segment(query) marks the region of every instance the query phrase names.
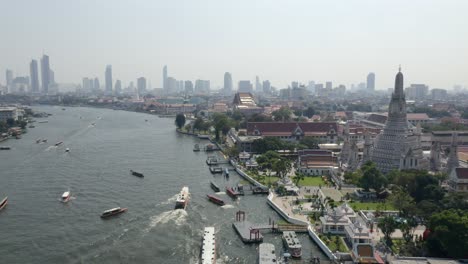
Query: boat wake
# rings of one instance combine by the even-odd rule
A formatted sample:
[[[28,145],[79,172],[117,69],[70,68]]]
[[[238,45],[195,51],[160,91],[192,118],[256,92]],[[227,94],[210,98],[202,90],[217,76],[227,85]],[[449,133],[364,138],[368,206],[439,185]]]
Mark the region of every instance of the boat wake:
[[[178,194],[174,195],[173,197],[171,197],[166,201],[159,204],[157,205],[166,205],[174,203],[177,199]]]
[[[230,209],[235,208],[235,206],[231,204],[228,204],[221,206],[221,208],[226,209]]]
[[[217,192],[214,194],[221,195],[226,195],[226,192]]]
[[[56,148],[56,146],[51,146],[47,147],[44,151],[49,151]]]
[[[145,229],[145,233],[149,232],[152,229],[159,225],[166,224],[170,222],[176,224],[174,225],[180,226],[186,223],[187,221],[187,217],[188,215],[186,211],[182,209],[176,209],[178,210],[173,210],[164,212],[158,215],[153,216],[150,218],[150,222],[148,228]]]

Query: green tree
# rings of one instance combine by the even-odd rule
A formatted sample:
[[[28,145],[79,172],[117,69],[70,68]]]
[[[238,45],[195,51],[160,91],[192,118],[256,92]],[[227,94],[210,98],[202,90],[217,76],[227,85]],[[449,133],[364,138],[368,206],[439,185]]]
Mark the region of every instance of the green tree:
[[[305,175],[299,172],[296,172],[296,174],[293,179],[296,186],[299,186],[299,182],[302,180],[304,180],[305,176]]]
[[[399,227],[402,232],[404,240],[408,245],[411,241],[412,242],[414,234],[414,230],[417,226],[417,224],[416,220],[412,217],[408,218],[407,217],[406,221],[401,223]]]
[[[193,125],[193,129],[196,130],[203,130],[203,126],[204,122],[203,118],[199,117],[195,120],[195,121]]]
[[[180,113],[176,115],[175,123],[178,128],[180,129],[185,125],[186,119],[184,114],[182,113]]]
[[[272,163],[272,168],[276,173],[277,176],[282,178],[282,177],[286,176],[289,171],[291,170],[292,166],[290,161],[284,158],[280,158],[280,159],[275,160],[273,164]]]
[[[398,188],[397,190],[393,191],[392,195],[389,197],[389,201],[393,204],[393,206],[399,210],[400,214],[407,216],[410,210],[414,204],[414,200],[405,190]]]
[[[363,173],[362,177],[359,180],[358,185],[365,190],[368,191],[372,188],[373,189],[377,192],[379,192],[384,188],[387,186],[387,180],[377,168],[373,162],[368,162],[364,164],[364,165],[361,169]]]
[[[282,121],[282,122],[286,121],[290,121],[292,113],[290,109],[286,107],[281,107],[280,109],[272,112],[272,115],[275,121]]]
[[[396,229],[398,225],[394,218],[391,216],[387,216],[382,218],[378,220],[378,226],[381,230],[384,235],[387,245],[391,246],[391,235]]]
[[[315,110],[312,106],[308,106],[306,110],[302,113],[309,118],[310,118],[315,114]]]
[[[319,145],[317,144],[321,143],[315,138],[313,137],[305,137],[299,141],[299,144],[306,146],[309,149],[319,149]]]
[[[345,172],[344,177],[346,183],[355,184],[353,185],[358,185],[359,182],[361,177],[362,177],[362,172],[359,168],[358,170],[351,172],[352,171]]]
[[[450,209],[452,210],[446,210],[433,215],[429,220],[429,224],[428,226],[431,231],[430,238],[427,242],[429,251],[432,253],[437,252],[441,253],[453,258],[461,258],[466,257],[468,246],[468,212],[466,211]]]

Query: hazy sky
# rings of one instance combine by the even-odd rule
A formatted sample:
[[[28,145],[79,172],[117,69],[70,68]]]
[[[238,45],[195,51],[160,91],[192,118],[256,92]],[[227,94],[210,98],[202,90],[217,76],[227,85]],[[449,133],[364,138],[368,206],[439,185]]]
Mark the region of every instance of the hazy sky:
[[[224,71],[231,71],[235,85],[241,79],[254,80],[257,74],[261,80],[270,79],[274,86],[282,88],[294,80],[305,83],[311,80],[318,82],[333,81],[334,85],[364,82],[368,72],[375,71],[377,89],[392,87],[399,63],[405,75],[405,85],[412,83],[425,83],[433,87],[451,88],[455,84],[468,85],[468,1],[395,0],[341,1],[273,1],[239,0],[233,1],[211,0],[162,1],[100,0],[65,1],[61,0],[0,0],[0,83],[5,83],[5,69],[10,68],[17,75],[29,75],[29,63],[32,58],[39,59],[43,53],[48,54],[57,82],[80,83],[83,76],[98,77],[103,84],[106,64],[112,64],[114,80],[119,78],[126,84],[141,76],[148,77],[153,87],[162,87],[162,67],[167,63],[170,76],[183,80],[210,79],[213,87],[222,86]]]

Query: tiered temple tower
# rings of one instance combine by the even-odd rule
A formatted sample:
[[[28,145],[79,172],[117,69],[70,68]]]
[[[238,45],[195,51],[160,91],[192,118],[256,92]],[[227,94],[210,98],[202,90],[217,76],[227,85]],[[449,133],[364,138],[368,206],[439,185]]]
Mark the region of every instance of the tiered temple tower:
[[[403,88],[403,75],[400,68],[395,80],[395,88],[389,105],[388,118],[384,130],[377,137],[371,160],[375,162],[378,169],[383,173],[387,173],[395,169],[399,170],[404,169],[425,169],[427,162],[423,158],[419,135],[413,133],[409,130],[407,118],[405,96]]]
[[[451,173],[453,169],[459,167],[458,148],[458,136],[457,132],[454,132],[452,135],[452,141],[450,146],[450,150],[447,161],[446,167],[446,171],[449,175]]]

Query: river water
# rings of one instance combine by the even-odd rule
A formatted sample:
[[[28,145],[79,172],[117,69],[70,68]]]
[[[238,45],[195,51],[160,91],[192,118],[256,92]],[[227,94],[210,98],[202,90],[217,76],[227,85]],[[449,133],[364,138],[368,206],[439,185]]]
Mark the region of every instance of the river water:
[[[237,210],[244,210],[250,222],[267,223],[269,219],[278,220],[282,219],[266,204],[266,196],[246,195],[235,202],[222,192],[218,195],[229,203],[222,208],[206,200],[206,194],[213,193],[208,183],[214,179],[222,189],[226,186],[233,186],[243,179],[232,172],[229,179],[211,175],[205,162],[207,154],[203,152],[192,152],[193,145],[201,140],[175,133],[174,120],[145,114],[104,109],[84,108],[37,106],[33,110],[51,113],[47,123],[37,123],[19,140],[11,139],[0,144],[13,147],[8,151],[0,151],[0,199],[9,196],[9,204],[0,213],[0,263],[198,263],[204,226],[216,226],[218,263],[256,263],[258,246],[243,244],[231,226]],[[299,234],[303,247],[303,259],[292,263],[307,263],[313,255],[325,260],[324,256],[308,236]],[[191,199],[186,211],[173,209],[176,195],[185,184],[190,187]],[[128,212],[108,220],[101,220],[100,215],[103,211],[117,206],[129,208]],[[280,234],[265,234],[264,241],[275,244],[278,253],[283,251]],[[74,198],[65,205],[59,201],[62,193],[70,189]],[[130,168],[145,174],[145,178],[141,179],[130,175]],[[36,144],[38,138],[48,139],[48,143]],[[58,147],[52,146],[59,141],[64,141],[63,145]],[[68,153],[64,152],[67,147],[72,150]]]

